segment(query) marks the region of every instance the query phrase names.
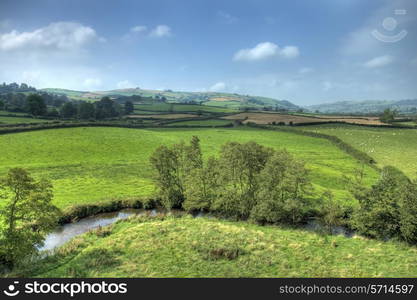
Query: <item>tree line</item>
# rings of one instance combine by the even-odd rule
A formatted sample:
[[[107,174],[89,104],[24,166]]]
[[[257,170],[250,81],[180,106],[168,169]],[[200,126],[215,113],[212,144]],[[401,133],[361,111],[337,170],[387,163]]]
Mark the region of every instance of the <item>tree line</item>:
[[[123,105],[108,97],[104,97],[100,100],[95,102],[77,101],[71,101],[65,96],[52,96],[46,93],[34,93],[27,96],[25,94],[16,93],[10,94],[2,95],[0,99],[0,110],[5,109],[3,110],[14,112],[25,112],[35,117],[43,117],[59,119],[103,120],[101,119],[113,118],[132,113],[133,113],[134,109],[133,101],[124,101]]]

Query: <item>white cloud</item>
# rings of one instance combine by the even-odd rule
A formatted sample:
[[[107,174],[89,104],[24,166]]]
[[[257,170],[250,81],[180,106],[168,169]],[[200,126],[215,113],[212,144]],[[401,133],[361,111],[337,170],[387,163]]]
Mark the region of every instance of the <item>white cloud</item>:
[[[95,88],[101,86],[102,82],[101,79],[97,78],[86,78],[83,83],[84,86],[88,88]]]
[[[131,32],[134,33],[139,33],[143,32],[147,30],[147,27],[142,25],[137,25],[139,26],[135,26],[130,29]]]
[[[128,80],[124,80],[117,83],[117,88],[120,89],[133,88],[134,86],[135,85]]]
[[[376,57],[364,63],[364,67],[369,68],[376,68],[385,66],[393,62],[393,57],[392,57],[388,55],[386,55],[382,56]]]
[[[155,37],[168,37],[172,35],[172,32],[170,27],[166,25],[158,25],[150,32],[150,36]]]
[[[225,83],[223,82],[218,82],[216,83],[209,88],[209,90],[213,92],[217,92],[224,91],[227,87]]]
[[[310,73],[314,71],[313,69],[308,67],[303,67],[305,68],[301,68],[299,71],[300,74],[306,74]]]
[[[231,24],[236,23],[238,20],[238,18],[226,12],[222,11],[218,11],[217,14],[217,15],[224,23]]]
[[[6,51],[21,50],[45,49],[60,50],[71,50],[78,49],[91,42],[99,39],[94,29],[76,22],[59,22],[55,23],[52,23],[45,27],[40,28],[30,32],[20,32],[16,30],[4,34],[0,34],[0,50]]]
[[[280,55],[286,58],[294,58],[299,56],[299,51],[298,47],[294,46],[286,46],[281,50]]]
[[[299,55],[299,51],[297,47],[293,46],[285,46],[282,50],[275,44],[271,42],[264,42],[256,45],[254,48],[242,49],[235,53],[233,60],[236,61],[258,61],[267,59],[275,57],[294,58]]]

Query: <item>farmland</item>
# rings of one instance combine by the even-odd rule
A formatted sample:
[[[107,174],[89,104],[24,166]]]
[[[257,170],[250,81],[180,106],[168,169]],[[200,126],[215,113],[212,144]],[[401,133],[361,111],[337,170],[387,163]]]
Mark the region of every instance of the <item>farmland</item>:
[[[0,125],[3,124],[14,124],[33,123],[39,123],[50,122],[51,120],[44,119],[40,119],[25,117],[17,117],[1,116],[0,114]]]
[[[263,145],[279,149],[285,148],[297,157],[304,160],[311,171],[311,179],[318,193],[326,189],[331,189],[339,201],[351,202],[343,180],[343,175],[352,175],[355,169],[361,167],[357,161],[325,139],[297,135],[290,133],[246,128],[238,129],[147,129],[99,128],[72,128],[70,129],[55,129],[4,135],[0,136],[0,145],[2,152],[0,159],[0,171],[3,175],[9,167],[25,167],[37,177],[43,176],[52,180],[55,188],[55,203],[61,208],[84,203],[93,203],[111,198],[125,198],[153,194],[152,174],[148,160],[151,153],[161,144],[169,145],[184,140],[188,140],[194,135],[199,136],[204,152],[210,155],[216,154],[221,145],[228,141],[244,142],[253,140]],[[377,177],[377,171],[366,167],[366,183],[370,185]]]
[[[313,116],[290,114],[268,113],[241,113],[237,114],[224,117],[224,119],[235,120],[240,120],[244,123],[252,122],[258,124],[284,123],[287,125],[291,123],[294,124],[312,123],[335,122],[343,122],[352,124],[373,125],[385,125],[384,123],[380,122],[378,118],[374,117],[364,117],[342,116],[344,117],[336,116]]]
[[[231,222],[205,218],[194,218],[187,216],[180,218],[169,217],[165,219],[140,217],[119,222],[109,227],[93,231],[76,238],[59,249],[55,254],[19,271],[14,275],[36,277],[415,277],[417,273],[417,249],[400,243],[371,240],[360,237],[348,238],[341,236],[326,236],[298,229],[287,229],[274,226],[262,226],[241,222]]]
[[[332,125],[321,125],[300,127],[300,129],[318,132],[336,136],[357,148],[367,153],[376,160],[380,166],[392,165],[397,167],[411,177],[417,177],[417,129],[376,128],[342,125]]]
[[[226,120],[212,119],[208,119],[210,120],[198,120],[182,121],[170,123],[165,126],[169,126],[215,126],[221,126],[232,125],[232,123],[230,121]]]
[[[181,104],[159,103],[153,103],[151,104],[135,104],[135,113],[139,115],[142,111],[163,112],[168,113],[168,112],[172,113],[185,112],[195,112],[202,111],[200,112],[223,113],[234,112],[235,110],[222,107],[209,106],[190,104]]]

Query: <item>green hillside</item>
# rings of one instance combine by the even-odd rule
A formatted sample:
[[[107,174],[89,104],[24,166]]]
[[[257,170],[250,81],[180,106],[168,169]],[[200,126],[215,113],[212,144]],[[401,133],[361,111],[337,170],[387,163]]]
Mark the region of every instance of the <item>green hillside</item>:
[[[150,90],[137,88],[125,89],[121,89],[105,91],[84,92],[53,88],[47,88],[42,91],[60,95],[65,95],[76,100],[90,100],[99,99],[104,96],[117,97],[123,96],[127,97],[136,95],[147,98],[160,98],[164,97],[167,102],[182,103],[188,103],[192,102],[205,104],[212,106],[219,106],[231,108],[245,108],[243,107],[256,108],[271,107],[280,109],[295,110],[299,109],[299,107],[286,100],[278,100],[265,97],[215,92],[187,92],[167,90]]]
[[[304,130],[318,132],[336,136],[360,150],[368,154],[376,160],[380,167],[391,165],[400,169],[412,178],[417,178],[417,129],[376,128],[359,126],[345,125],[333,125],[325,125],[305,126],[300,128]]]
[[[138,217],[119,222],[111,226],[95,230],[74,239],[62,247],[53,255],[15,272],[14,276],[39,277],[266,277],[417,277],[417,248],[394,242],[383,242],[360,237],[348,238],[340,236],[325,236],[298,229],[287,229],[274,226],[260,226],[242,222],[231,222],[205,218],[194,218],[186,216],[181,218],[175,217],[161,218]]]
[[[402,113],[407,114],[417,114],[417,99],[411,99],[409,100],[401,100],[397,101],[389,100],[377,100],[355,101],[344,101],[307,106],[308,110],[313,112],[317,111],[321,113],[353,114],[376,114],[380,113],[386,109],[394,109]]]
[[[160,145],[172,145],[182,140],[187,141],[193,136],[200,137],[202,149],[207,156],[216,154],[224,143],[231,141],[240,142],[255,141],[263,145],[279,149],[285,148],[297,157],[304,160],[311,171],[311,178],[318,194],[327,189],[331,189],[337,199],[344,202],[351,201],[343,179],[343,175],[352,175],[360,165],[355,159],[341,150],[325,139],[304,136],[291,133],[247,128],[225,129],[175,129],[171,128],[151,129],[99,128],[85,128],[56,129],[0,135],[0,147],[2,151],[0,158],[0,175],[4,174],[10,167],[25,167],[36,177],[43,176],[52,180],[55,191],[55,203],[62,208],[73,205],[117,198],[126,198],[138,196],[150,196],[154,191],[149,156]],[[366,167],[366,183],[370,185],[377,177],[377,171]]]

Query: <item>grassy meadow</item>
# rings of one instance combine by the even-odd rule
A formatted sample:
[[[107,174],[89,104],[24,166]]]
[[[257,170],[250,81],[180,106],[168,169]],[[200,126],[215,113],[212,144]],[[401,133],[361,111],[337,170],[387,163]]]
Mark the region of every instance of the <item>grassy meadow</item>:
[[[393,165],[403,171],[409,176],[413,178],[417,178],[417,129],[378,128],[343,125],[336,125],[322,125],[298,127],[300,129],[318,132],[336,136],[360,150],[368,154],[376,160],[379,166]]]
[[[57,250],[55,254],[37,262],[21,271],[17,271],[13,276],[46,277],[415,277],[417,273],[417,248],[398,243],[371,240],[360,237],[327,236],[298,229],[288,229],[275,226],[260,226],[244,222],[232,222],[206,218],[195,218],[185,216],[161,218],[134,217],[104,228],[100,228],[75,238]]]
[[[0,125],[5,124],[14,124],[33,123],[38,123],[51,122],[51,120],[43,119],[32,118],[26,117],[14,117],[4,116],[0,116]]]
[[[278,149],[285,148],[297,157],[304,160],[311,171],[312,182],[318,193],[330,188],[334,192],[335,198],[341,201],[351,201],[342,177],[353,174],[354,170],[360,167],[357,161],[325,139],[303,136],[290,133],[248,128],[226,129],[171,129],[165,128],[155,129],[94,128],[90,127],[46,130],[3,135],[0,136],[0,147],[2,151],[0,158],[0,174],[5,174],[10,167],[25,167],[36,177],[44,176],[52,180],[55,188],[55,204],[62,208],[77,204],[92,203],[113,198],[126,198],[153,194],[154,190],[148,156],[161,144],[170,145],[182,140],[187,141],[194,135],[200,138],[203,152],[208,156],[217,154],[221,145],[229,141],[244,142],[253,140],[263,145]],[[366,183],[371,184],[378,176],[376,171],[366,167]]]
[[[182,121],[170,123],[165,126],[222,126],[231,125],[232,123],[231,121],[225,120],[213,119],[209,119],[211,120],[198,120]]]
[[[135,113],[142,114],[140,113],[148,111],[157,112],[195,112],[202,111],[200,112],[219,113],[225,113],[236,112],[236,110],[223,107],[210,106],[202,105],[191,104],[157,103],[153,103],[151,104],[135,104]]]

